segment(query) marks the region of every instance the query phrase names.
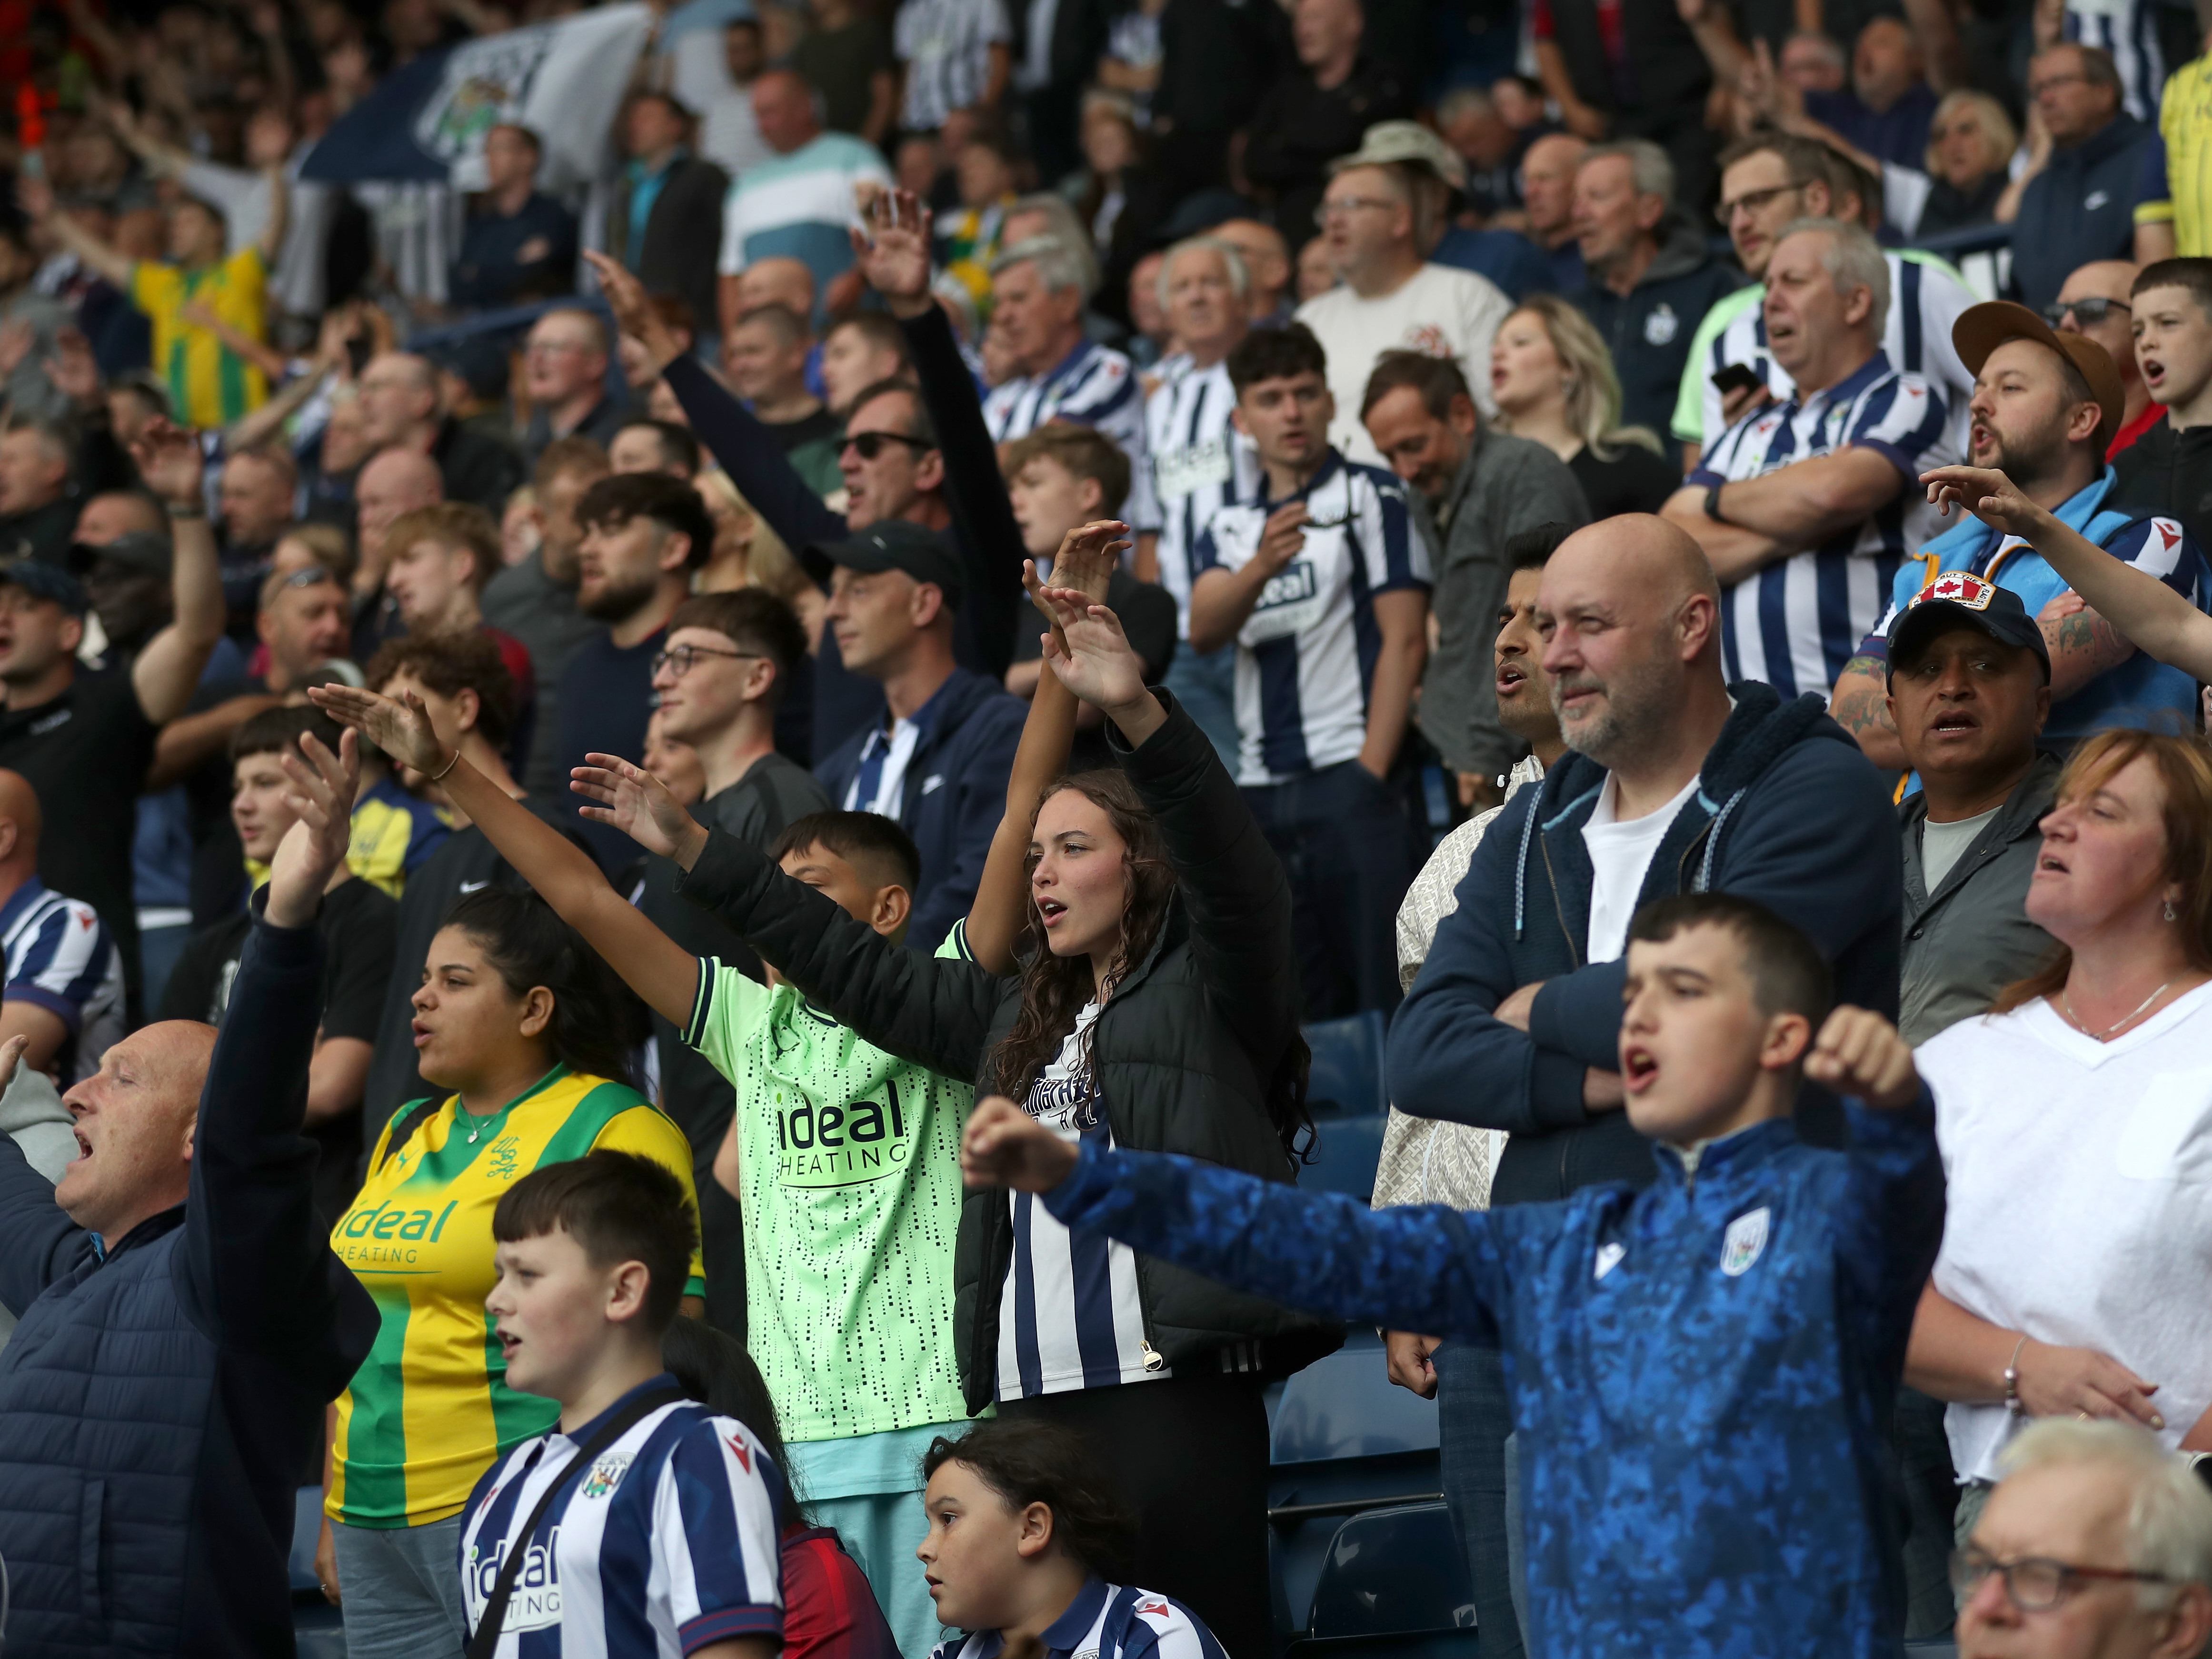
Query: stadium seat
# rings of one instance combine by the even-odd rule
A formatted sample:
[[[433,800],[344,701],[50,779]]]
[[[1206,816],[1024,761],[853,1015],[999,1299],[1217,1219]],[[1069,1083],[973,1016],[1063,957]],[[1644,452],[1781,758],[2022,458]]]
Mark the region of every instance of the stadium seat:
[[[1476,1617],[1465,1564],[1443,1503],[1435,1502],[1370,1510],[1345,1520],[1330,1542],[1313,1598],[1310,1629],[1315,1641],[1473,1630]]]
[[[1364,1202],[1371,1199],[1388,1118],[1381,1115],[1339,1116],[1317,1113],[1314,1161],[1298,1170],[1298,1184],[1304,1189],[1342,1193]]]
[[[1437,1451],[1438,1444],[1437,1407],[1388,1382],[1381,1347],[1370,1337],[1363,1346],[1347,1346],[1288,1377],[1272,1425],[1271,1462],[1279,1466]]]
[[[1384,1050],[1386,1027],[1382,1013],[1371,1011],[1346,1018],[1307,1024],[1303,1030],[1312,1055],[1307,1099],[1317,1117],[1380,1116],[1387,1110]]]
[[[320,1589],[315,1570],[315,1558],[323,1510],[324,1493],[319,1486],[301,1487],[295,1494],[295,1526],[288,1562],[290,1586],[296,1598],[305,1594],[320,1601]]]

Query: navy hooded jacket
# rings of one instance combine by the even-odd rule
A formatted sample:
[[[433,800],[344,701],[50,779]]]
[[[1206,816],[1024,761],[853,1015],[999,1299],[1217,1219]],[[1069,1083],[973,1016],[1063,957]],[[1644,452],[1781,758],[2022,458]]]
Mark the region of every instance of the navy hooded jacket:
[[[1916,1304],[1941,1241],[1945,1189],[1926,1091],[1910,1107],[1881,1112],[1848,1102],[1849,1152],[1807,1147],[1787,1121],[1767,1121],[1687,1153],[1645,1142],[1659,1177],[1642,1192],[1607,1184],[1559,1203],[1468,1212],[1438,1205],[1375,1210],[1341,1194],[1304,1192],[1181,1157],[1085,1146],[1075,1171],[1042,1200],[1054,1217],[1249,1292],[1340,1318],[1499,1346],[1519,1444],[1529,1607],[1524,1635],[1534,1659],[1887,1659],[1897,1652],[1904,1609],[1885,1480],[1885,1436]]]
[[[966,915],[977,890],[992,840],[1004,814],[1007,783],[1028,707],[985,676],[957,667],[916,716],[923,728],[903,775],[900,809],[894,816],[916,843],[921,874],[906,937],[910,947],[933,955],[956,922]],[[875,714],[815,769],[833,805],[842,807],[871,732],[881,729],[884,712],[879,693]]]
[[[185,1203],[143,1222],[101,1254],[91,1235],[73,1224],[8,1136],[0,1136],[0,1297],[21,1319],[0,1359],[0,1549],[13,1590],[6,1650],[11,1659],[106,1659],[122,1655],[288,1656],[295,1652],[288,1566],[297,1487],[319,1460],[325,1410],[368,1354],[379,1322],[371,1298],[330,1250],[312,1199],[316,1148],[301,1134],[308,1072],[321,1006],[322,944],[316,927],[283,930],[257,921],[240,962],[201,1097]]]
[[[1510,1136],[1492,1184],[1493,1204],[1560,1198],[1595,1182],[1650,1180],[1649,1146],[1618,1110],[1591,1113],[1583,1104],[1585,1071],[1616,1069],[1625,962],[1585,963],[1593,874],[1582,832],[1607,776],[1594,761],[1570,751],[1536,787],[1518,791],[1486,835],[1389,1036],[1389,1079],[1393,1103],[1409,1115],[1506,1130]],[[1880,775],[1814,695],[1786,702],[1767,684],[1743,681],[1729,688],[1736,704],[1702,767],[1698,793],[1681,808],[1653,855],[1638,903],[1691,891],[1721,890],[1759,902],[1808,934],[1832,968],[1837,1000],[1897,1017],[1904,890],[1894,808]],[[1808,1139],[1821,1145],[1838,1140],[1832,1098],[1810,1090],[1800,1107]],[[1492,1018],[1492,1012],[1518,988],[1542,981],[1526,1034]]]

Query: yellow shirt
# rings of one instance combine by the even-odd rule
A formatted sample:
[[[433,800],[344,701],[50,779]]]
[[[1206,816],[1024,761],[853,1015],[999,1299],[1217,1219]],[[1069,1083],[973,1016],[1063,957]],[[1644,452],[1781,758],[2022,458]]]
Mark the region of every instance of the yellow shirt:
[[[331,1247],[376,1300],[382,1323],[370,1355],[337,1402],[333,1475],[326,1507],[331,1517],[357,1526],[386,1529],[432,1523],[459,1511],[483,1470],[517,1443],[552,1429],[560,1409],[551,1400],[511,1391],[484,1302],[495,1281],[491,1212],[518,1176],[603,1147],[635,1152],[665,1164],[678,1175],[696,1217],[690,1147],[682,1131],[659,1109],[625,1085],[560,1067],[488,1120],[463,1114],[454,1096],[386,1159],[388,1139],[413,1108],[403,1107],[377,1140],[365,1187],[331,1232]],[[687,1295],[703,1292],[703,1267],[695,1252]]]
[[[141,261],[133,269],[131,299],[153,323],[152,363],[167,384],[181,421],[195,427],[221,428],[259,407],[269,393],[261,369],[229,350],[210,330],[183,321],[179,312],[187,302],[197,301],[251,340],[266,339],[266,267],[258,246],[247,246],[216,265],[189,271],[167,264]]]
[[[2212,57],[2198,57],[2169,76],[2161,100],[2159,126],[2166,147],[2164,197],[2157,192],[2135,210],[2137,223],[2172,218],[2179,257],[2202,257],[2212,252]]]

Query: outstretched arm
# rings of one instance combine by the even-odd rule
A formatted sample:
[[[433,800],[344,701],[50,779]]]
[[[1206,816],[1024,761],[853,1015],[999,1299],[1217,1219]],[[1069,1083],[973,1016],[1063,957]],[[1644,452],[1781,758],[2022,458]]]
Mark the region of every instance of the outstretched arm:
[[[405,764],[438,779],[448,797],[492,842],[526,883],[552,906],[647,1004],[681,1030],[690,1021],[696,994],[700,963],[611,889],[593,859],[479,772],[438,735],[421,700],[410,692],[404,703],[370,691],[334,685],[312,689],[308,696],[321,708]]]
[[[27,217],[43,226],[62,246],[125,295],[131,294],[135,262],[56,210],[52,190],[43,177],[34,177],[27,170],[18,169],[15,185],[18,204]]]
[[[145,484],[189,517],[173,517],[172,618],[142,650],[131,667],[132,684],[145,719],[157,726],[166,724],[185,712],[208,659],[222,635],[226,612],[218,556],[202,492],[203,455],[195,434],[157,418],[131,447]]]

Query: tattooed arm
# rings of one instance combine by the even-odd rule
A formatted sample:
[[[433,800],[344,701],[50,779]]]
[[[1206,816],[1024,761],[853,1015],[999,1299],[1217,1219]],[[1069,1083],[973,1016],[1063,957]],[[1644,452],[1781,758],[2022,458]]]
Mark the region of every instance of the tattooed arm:
[[[2080,691],[2098,675],[2120,665],[2134,653],[2136,647],[2094,608],[2063,606],[2056,600],[2039,618],[2051,661],[2051,698],[2056,703]],[[2054,617],[2053,611],[2066,608],[2070,613]]]
[[[1871,654],[1854,654],[1839,677],[1831,696],[1830,714],[1857,741],[1869,759],[1880,769],[1904,771],[1909,768],[1888,707],[1886,663]]]

